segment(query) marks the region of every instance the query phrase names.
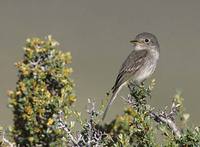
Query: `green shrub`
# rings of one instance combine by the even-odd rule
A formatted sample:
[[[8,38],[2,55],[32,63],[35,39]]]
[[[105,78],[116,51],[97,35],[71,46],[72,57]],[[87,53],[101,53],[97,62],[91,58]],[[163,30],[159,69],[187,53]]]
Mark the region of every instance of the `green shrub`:
[[[23,59],[15,64],[18,69],[18,78],[16,89],[13,91],[9,91],[10,101],[10,105],[12,108],[14,116],[14,127],[13,131],[14,139],[17,145],[24,146],[35,146],[37,145],[48,146],[52,144],[56,144],[58,145],[63,144],[61,140],[64,134],[63,130],[55,129],[52,127],[55,122],[53,116],[58,115],[59,111],[63,111],[66,118],[71,104],[77,99],[74,95],[73,90],[74,85],[72,81],[68,76],[72,73],[72,69],[68,65],[71,61],[71,56],[70,52],[64,53],[58,50],[58,43],[49,36],[46,40],[44,40],[37,38],[27,39],[26,45],[24,49],[25,51]]]

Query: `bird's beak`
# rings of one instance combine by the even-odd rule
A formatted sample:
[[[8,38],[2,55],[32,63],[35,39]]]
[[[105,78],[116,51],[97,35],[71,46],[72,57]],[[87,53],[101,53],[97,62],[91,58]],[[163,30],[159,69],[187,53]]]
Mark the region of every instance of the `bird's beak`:
[[[129,42],[135,45],[139,43],[141,43],[137,40],[132,40]]]

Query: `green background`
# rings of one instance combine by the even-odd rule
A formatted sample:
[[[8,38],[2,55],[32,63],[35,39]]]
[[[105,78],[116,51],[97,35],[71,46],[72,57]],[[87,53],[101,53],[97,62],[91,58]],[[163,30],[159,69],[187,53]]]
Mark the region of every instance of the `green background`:
[[[86,113],[82,110],[85,110],[88,98],[95,99],[98,103],[104,98],[105,94],[113,85],[117,73],[123,61],[132,49],[131,44],[128,42],[135,37],[138,33],[145,31],[152,32],[158,37],[161,48],[161,54],[158,67],[153,77],[157,79],[157,84],[150,102],[158,111],[171,103],[172,97],[177,90],[181,90],[185,99],[185,105],[186,109],[191,115],[190,123],[195,124],[199,124],[200,119],[199,114],[200,109],[199,105],[200,101],[199,95],[200,71],[200,7],[200,1],[196,0],[187,1],[187,0],[166,1],[156,0],[137,0],[139,1],[131,0],[43,0],[1,0],[0,3],[0,103],[0,125],[4,126],[12,123],[12,115],[11,110],[7,108],[8,98],[7,91],[15,88],[17,79],[17,73],[13,63],[22,59],[23,52],[22,47],[24,46],[26,38],[35,36],[39,37],[43,37],[50,34],[61,44],[60,47],[63,51],[71,51],[73,58],[72,68],[74,69],[73,78],[76,84],[76,92],[79,100],[75,103],[78,110],[82,111],[84,116]],[[120,113],[125,104],[122,99],[118,98],[108,114],[108,120]],[[119,94],[125,96],[127,91],[126,88]]]

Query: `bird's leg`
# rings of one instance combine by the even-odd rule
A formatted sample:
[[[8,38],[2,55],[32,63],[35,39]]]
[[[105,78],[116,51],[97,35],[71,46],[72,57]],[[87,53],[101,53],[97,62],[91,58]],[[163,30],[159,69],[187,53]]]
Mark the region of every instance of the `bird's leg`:
[[[143,88],[143,91],[144,89],[146,93],[148,97],[149,95],[150,100],[152,96],[151,95],[149,92],[148,87],[146,90],[145,86],[144,82],[145,84],[145,78],[141,83],[141,88]]]
[[[144,85],[144,79],[141,83],[142,88]]]

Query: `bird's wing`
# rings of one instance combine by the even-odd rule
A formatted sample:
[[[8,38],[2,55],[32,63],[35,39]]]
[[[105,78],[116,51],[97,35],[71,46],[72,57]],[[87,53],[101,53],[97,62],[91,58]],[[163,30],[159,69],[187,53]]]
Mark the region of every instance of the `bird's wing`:
[[[130,53],[130,54],[127,58],[122,65],[120,70],[119,71],[116,81],[112,89],[113,93],[114,92],[119,88],[119,86],[125,82],[130,79],[131,76],[135,74],[135,72],[137,72],[144,63],[145,59],[147,55],[147,51],[146,50],[136,51],[135,50]]]

